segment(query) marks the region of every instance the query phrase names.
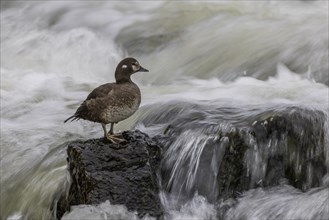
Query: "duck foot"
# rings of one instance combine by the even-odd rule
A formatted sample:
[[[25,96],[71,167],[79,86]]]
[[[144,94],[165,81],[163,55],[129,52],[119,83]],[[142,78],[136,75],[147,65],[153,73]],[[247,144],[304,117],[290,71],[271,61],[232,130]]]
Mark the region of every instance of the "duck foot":
[[[108,133],[106,136],[105,138],[104,136],[105,139],[115,144],[118,144],[124,141],[126,141],[122,136],[122,134],[121,133],[117,134],[112,134]]]

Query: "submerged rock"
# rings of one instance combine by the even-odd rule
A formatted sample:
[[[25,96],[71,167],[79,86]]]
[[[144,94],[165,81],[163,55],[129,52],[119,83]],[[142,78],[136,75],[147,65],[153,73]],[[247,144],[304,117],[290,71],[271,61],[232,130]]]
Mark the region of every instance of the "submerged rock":
[[[99,204],[108,200],[113,204],[123,204],[131,211],[137,211],[140,217],[147,214],[158,217],[162,215],[162,209],[158,193],[158,188],[156,174],[156,170],[160,163],[161,149],[156,141],[150,138],[145,134],[137,130],[138,131],[125,131],[122,135],[127,140],[119,144],[107,143],[102,139],[93,139],[85,141],[76,141],[69,144],[67,151],[68,170],[72,181],[67,194],[62,194],[57,204],[56,217],[60,218],[65,212],[70,210],[70,206],[82,204]]]
[[[196,192],[206,197],[210,202],[239,197],[243,191],[259,187],[268,187],[287,183],[303,191],[322,185],[323,178],[327,171],[328,146],[326,140],[326,126],[327,116],[324,112],[317,110],[291,106],[277,106],[262,108],[258,106],[235,108],[237,107],[221,107],[205,105],[198,103],[173,103],[162,106],[154,106],[153,111],[140,121],[146,127],[163,128],[163,134],[160,140],[164,146],[164,159],[161,171],[163,188],[169,192],[184,197],[191,197]]]
[[[265,175],[263,179],[263,185],[268,186],[278,185],[281,178],[287,179],[292,186],[305,191],[311,188],[320,186],[323,178],[327,171],[326,162],[326,158],[325,127],[326,116],[323,112],[293,107],[272,115],[260,121],[255,122],[252,127],[252,135],[254,136],[258,146],[263,148],[262,153],[267,165]]]

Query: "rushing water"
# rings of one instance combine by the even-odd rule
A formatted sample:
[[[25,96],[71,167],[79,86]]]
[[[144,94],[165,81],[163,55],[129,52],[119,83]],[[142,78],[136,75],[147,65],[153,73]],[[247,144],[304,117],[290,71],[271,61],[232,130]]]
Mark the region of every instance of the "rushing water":
[[[328,174],[324,176],[315,188],[305,187],[303,192],[284,181],[273,187],[249,189],[235,200],[218,201],[216,181],[226,139],[217,140],[216,134],[220,131],[225,133],[236,129],[245,130],[264,112],[283,112],[295,107],[322,113],[323,117],[311,115],[310,127],[325,140],[315,144],[315,152],[324,152],[327,173],[329,168],[328,113],[329,108],[328,39],[328,1],[320,1],[153,1],[1,1],[1,174],[0,219],[48,219],[50,215],[49,209],[55,192],[66,178],[66,144],[73,140],[99,137],[103,134],[100,125],[84,121],[63,125],[63,120],[72,114],[79,104],[95,86],[114,80],[113,74],[117,63],[125,56],[135,56],[150,72],[133,75],[142,92],[142,106],[136,114],[115,126],[116,131],[137,128],[153,136],[162,134],[170,124],[175,123],[184,129],[170,144],[165,152],[163,165],[169,173],[160,195],[168,219],[294,219],[324,219],[329,215]],[[97,206],[77,206],[63,218],[116,218],[137,219],[135,213],[129,211],[123,206],[115,206],[106,202]],[[251,137],[245,137],[251,147],[243,160],[255,182],[263,178],[266,161],[270,154],[286,150],[277,142],[266,143],[273,151],[264,153]],[[214,152],[206,157],[201,154],[211,141],[220,143]],[[289,159],[298,162],[293,153]],[[310,179],[314,170],[309,168]],[[302,129],[299,136],[303,138]],[[300,169],[297,162],[296,169]]]

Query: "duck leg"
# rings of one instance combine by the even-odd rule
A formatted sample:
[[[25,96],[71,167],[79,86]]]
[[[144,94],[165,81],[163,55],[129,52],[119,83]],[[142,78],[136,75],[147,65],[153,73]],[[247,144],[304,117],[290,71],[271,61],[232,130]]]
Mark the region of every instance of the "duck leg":
[[[107,134],[106,125],[106,124],[101,123],[104,133],[104,138],[112,142],[112,143],[116,143],[117,144],[125,140],[120,138],[119,138],[114,135],[113,132],[114,123],[111,123],[111,127],[109,132]]]
[[[113,135],[114,123],[111,123],[111,125],[110,129],[109,134]]]
[[[104,133],[104,138],[107,139],[107,133],[106,124],[102,123],[101,123]]]

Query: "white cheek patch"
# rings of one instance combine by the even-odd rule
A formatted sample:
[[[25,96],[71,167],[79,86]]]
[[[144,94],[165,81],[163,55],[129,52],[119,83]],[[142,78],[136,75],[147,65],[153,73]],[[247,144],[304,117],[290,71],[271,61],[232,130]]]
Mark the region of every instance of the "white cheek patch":
[[[122,69],[126,69],[127,67],[127,65],[122,65]]]
[[[137,65],[132,65],[133,71],[135,72],[139,70],[139,67],[135,66]]]

